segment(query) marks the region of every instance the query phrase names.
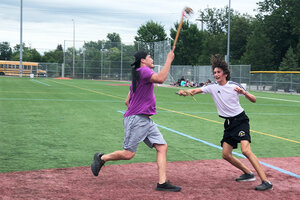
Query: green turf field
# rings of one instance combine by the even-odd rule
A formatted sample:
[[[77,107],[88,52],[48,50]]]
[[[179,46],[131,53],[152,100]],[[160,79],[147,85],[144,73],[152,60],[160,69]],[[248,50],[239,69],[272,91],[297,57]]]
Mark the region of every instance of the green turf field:
[[[96,151],[107,153],[122,149],[123,135],[123,113],[126,109],[124,102],[129,90],[129,86],[117,86],[109,84],[125,84],[129,82],[116,82],[88,80],[70,80],[15,78],[10,77],[0,77],[0,136],[0,172],[31,170],[83,166],[91,165],[93,155]],[[300,135],[298,131],[300,127],[300,95],[279,94],[258,92],[252,92],[257,98],[257,102],[253,104],[241,96],[241,103],[250,119],[252,142],[251,146],[254,153],[259,157],[284,157],[299,156],[300,150]],[[158,114],[151,118],[158,124],[199,139],[219,146],[223,131],[223,119],[218,117],[215,105],[210,95],[195,95],[198,103],[189,97],[180,97],[174,94],[179,88],[155,87]],[[168,153],[168,161],[196,160],[205,159],[221,159],[221,151],[218,149],[167,130],[160,128],[169,146]],[[140,144],[136,155],[132,160],[111,162],[106,164],[119,164],[135,162],[154,162],[156,158],[154,149],[150,150],[146,145]]]

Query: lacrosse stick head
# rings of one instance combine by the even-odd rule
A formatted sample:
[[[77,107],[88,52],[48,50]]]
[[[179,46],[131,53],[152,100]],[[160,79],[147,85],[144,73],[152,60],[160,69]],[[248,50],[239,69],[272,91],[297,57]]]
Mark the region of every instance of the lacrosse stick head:
[[[189,7],[185,7],[182,12],[182,14],[180,22],[178,26],[176,35],[173,46],[172,50],[173,50],[174,52],[175,48],[178,38],[179,34],[181,30],[184,19],[184,17],[190,16],[193,12],[193,10]]]
[[[182,15],[186,17],[189,16],[190,16],[194,13],[193,12],[192,8],[188,7],[185,7],[183,10]]]

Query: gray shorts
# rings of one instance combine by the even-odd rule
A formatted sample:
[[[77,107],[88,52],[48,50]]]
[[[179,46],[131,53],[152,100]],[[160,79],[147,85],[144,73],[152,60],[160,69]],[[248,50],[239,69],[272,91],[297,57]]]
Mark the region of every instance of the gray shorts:
[[[166,144],[166,142],[163,137],[153,120],[148,117],[150,116],[144,115],[130,115],[132,116],[125,117],[123,121],[124,123],[125,134],[124,139],[123,148],[132,152],[136,152],[139,143],[143,141],[148,147],[152,148],[154,144]]]

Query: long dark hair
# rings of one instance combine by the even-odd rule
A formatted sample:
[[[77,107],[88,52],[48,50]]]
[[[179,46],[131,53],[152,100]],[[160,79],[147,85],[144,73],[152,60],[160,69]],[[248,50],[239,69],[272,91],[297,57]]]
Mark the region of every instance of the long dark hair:
[[[139,72],[136,70],[140,67],[141,61],[141,59],[145,59],[148,54],[147,52],[143,51],[139,51],[134,54],[135,60],[135,62],[131,64],[132,68],[132,88],[134,93],[136,90],[137,82],[138,84],[140,79]]]
[[[229,81],[231,77],[230,76],[230,72],[228,66],[228,65],[222,57],[218,54],[214,55],[212,55],[210,60],[212,65],[212,70],[213,72],[215,68],[221,68],[223,70],[224,74],[227,74],[226,79],[228,81]]]

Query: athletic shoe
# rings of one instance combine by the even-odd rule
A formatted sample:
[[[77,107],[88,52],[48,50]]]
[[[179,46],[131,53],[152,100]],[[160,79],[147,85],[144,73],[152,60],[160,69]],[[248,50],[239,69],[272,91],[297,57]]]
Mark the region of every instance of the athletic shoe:
[[[91,166],[92,174],[93,172],[94,176],[98,176],[99,172],[101,169],[101,168],[104,164],[105,162],[100,158],[105,154],[95,153],[94,156],[94,160]]]
[[[247,174],[249,173],[245,173],[243,174],[239,177],[235,179],[237,182],[250,181],[255,181],[256,179],[253,173],[251,172],[252,173]]]
[[[272,190],[273,188],[273,186],[271,182],[266,181],[262,181],[262,184],[259,185],[255,187],[255,190],[262,191],[268,190]]]
[[[181,189],[182,188],[174,185],[173,185],[168,181],[164,182],[166,183],[161,184],[157,183],[157,185],[156,190],[159,191],[166,191],[179,192]]]

